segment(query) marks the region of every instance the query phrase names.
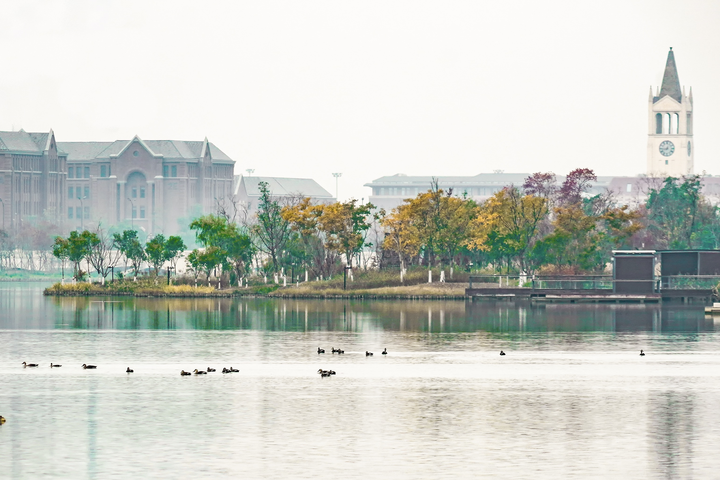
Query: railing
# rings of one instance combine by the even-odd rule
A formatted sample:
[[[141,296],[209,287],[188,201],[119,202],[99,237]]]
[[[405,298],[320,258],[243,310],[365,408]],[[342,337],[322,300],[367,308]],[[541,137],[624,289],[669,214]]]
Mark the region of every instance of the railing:
[[[469,288],[488,288],[526,288],[535,289],[582,290],[613,289],[613,278],[609,275],[577,275],[555,276],[501,275],[472,275],[469,279]]]
[[[615,279],[610,275],[577,275],[555,276],[503,275],[470,275],[469,280],[469,288],[520,288],[554,290],[612,290],[619,284],[637,284],[638,286],[652,284],[652,290],[657,293],[663,290],[704,290],[716,288],[720,283],[720,275],[684,275],[657,277],[653,279]]]
[[[675,276],[666,276],[660,277],[660,287],[664,290],[684,290],[711,289],[717,287],[720,282],[720,276],[714,275],[677,275]]]

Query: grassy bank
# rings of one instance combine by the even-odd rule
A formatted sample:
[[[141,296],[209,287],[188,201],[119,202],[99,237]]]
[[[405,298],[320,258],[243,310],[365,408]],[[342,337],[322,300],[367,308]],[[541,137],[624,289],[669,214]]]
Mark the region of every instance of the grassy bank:
[[[198,297],[233,296],[233,290],[218,290],[212,287],[205,286],[175,285],[167,285],[159,281],[157,283],[153,280],[141,280],[137,282],[119,282],[102,284],[84,282],[63,284],[56,283],[44,291],[44,295],[65,296],[106,296],[111,295],[128,296]]]
[[[266,284],[262,279],[251,280],[249,287],[216,289],[216,284],[195,287],[194,279],[184,278],[174,279],[175,285],[166,285],[166,278],[139,278],[137,282],[130,280],[117,281],[103,285],[96,283],[56,283],[45,290],[45,295],[58,296],[145,296],[168,297],[217,297],[254,296],[284,298],[317,298],[324,299],[335,298],[378,299],[463,299],[467,281],[462,281],[427,284],[427,270],[410,271],[401,284],[398,272],[360,272],[354,276],[354,280],[347,279],[347,290],[343,289],[343,276],[337,276],[328,280],[290,284],[285,287],[272,281]],[[439,279],[439,272],[433,272],[435,280]]]

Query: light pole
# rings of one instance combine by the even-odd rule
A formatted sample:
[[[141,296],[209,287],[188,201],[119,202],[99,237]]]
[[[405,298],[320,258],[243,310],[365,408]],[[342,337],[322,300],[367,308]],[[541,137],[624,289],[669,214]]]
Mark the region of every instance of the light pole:
[[[338,178],[341,177],[342,173],[333,173],[331,174],[335,177],[336,183],[336,202],[339,201],[338,194]]]
[[[134,216],[135,208],[133,200],[129,197],[127,197],[127,200],[130,201],[132,207],[131,214],[131,230],[134,230]]]
[[[246,169],[247,175],[247,176],[251,176],[254,172],[256,170],[252,169]]]
[[[86,196],[80,197],[81,196],[76,197],[80,200],[81,206],[81,230],[84,230],[84,204],[83,200],[87,198]]]

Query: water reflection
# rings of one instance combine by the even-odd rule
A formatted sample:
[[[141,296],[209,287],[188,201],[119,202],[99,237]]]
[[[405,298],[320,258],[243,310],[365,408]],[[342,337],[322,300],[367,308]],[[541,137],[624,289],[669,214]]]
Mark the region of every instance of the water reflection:
[[[33,288],[0,288],[0,325],[0,329],[146,329],[163,330],[186,329],[216,330],[319,331],[337,331],[356,332],[380,330],[432,333],[457,333],[482,331],[498,333],[552,332],[703,332],[716,330],[712,318],[704,316],[702,307],[679,305],[546,304],[527,302],[487,301],[410,301],[304,300],[256,298],[214,298],[42,297],[40,285]]]
[[[658,477],[671,478],[689,478],[693,477],[692,462],[694,454],[695,427],[694,423],[696,416],[695,408],[696,400],[696,392],[675,390],[659,391],[649,391],[648,405],[649,439],[648,444],[651,450],[650,463],[651,468]]]

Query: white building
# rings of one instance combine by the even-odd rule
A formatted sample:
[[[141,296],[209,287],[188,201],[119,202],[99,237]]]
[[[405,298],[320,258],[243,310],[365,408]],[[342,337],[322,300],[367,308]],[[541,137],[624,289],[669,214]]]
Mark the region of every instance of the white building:
[[[648,133],[647,156],[647,174],[651,177],[665,177],[670,176],[677,177],[694,173],[693,114],[693,100],[691,87],[688,95],[681,89],[673,52],[671,47],[668,55],[661,87],[657,90],[657,94],[653,95],[651,86],[648,102]]]

